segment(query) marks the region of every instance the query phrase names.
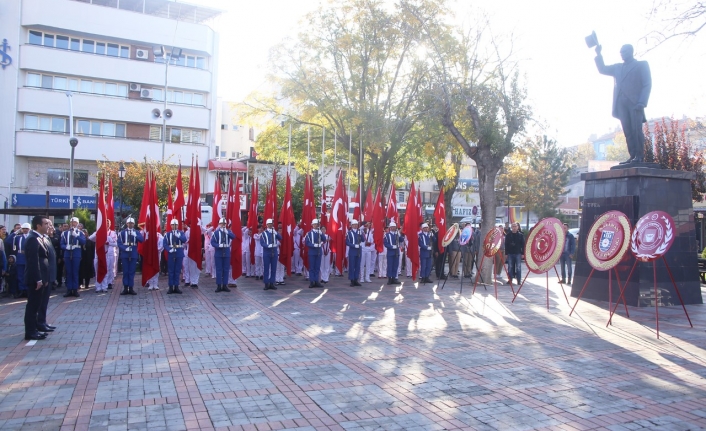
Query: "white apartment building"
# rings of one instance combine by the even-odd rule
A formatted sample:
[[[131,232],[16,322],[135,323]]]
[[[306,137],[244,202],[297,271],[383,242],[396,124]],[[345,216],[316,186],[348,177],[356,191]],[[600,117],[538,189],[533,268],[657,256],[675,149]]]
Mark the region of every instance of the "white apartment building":
[[[95,204],[96,160],[124,161],[161,160],[163,151],[169,163],[189,165],[192,155],[198,155],[204,193],[207,186],[206,175],[209,158],[214,154],[217,126],[217,99],[216,95],[218,36],[206,23],[219,14],[218,10],[170,0],[3,0],[0,4],[0,137],[0,207],[5,200],[11,208],[43,207],[47,190],[53,197],[49,207],[68,208],[68,174],[71,149],[69,143],[69,91],[73,102],[74,132],[79,142],[75,150],[74,206]],[[167,128],[163,143],[162,118],[154,118],[153,109],[163,110],[165,96],[173,116],[166,121]],[[154,56],[162,46],[167,54],[162,57]],[[169,57],[181,49],[179,58]]]

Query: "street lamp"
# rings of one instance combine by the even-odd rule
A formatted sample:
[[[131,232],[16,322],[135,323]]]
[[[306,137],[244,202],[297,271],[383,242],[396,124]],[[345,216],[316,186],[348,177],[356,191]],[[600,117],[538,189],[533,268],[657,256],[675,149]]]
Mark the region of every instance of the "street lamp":
[[[116,232],[118,232],[122,226],[123,216],[123,180],[125,176],[126,170],[123,162],[120,162],[118,173],[120,180],[120,225],[116,228]]]
[[[171,54],[167,54],[164,46],[160,46],[152,51],[156,58],[164,58],[165,67],[164,96],[163,110],[161,114],[157,108],[152,111],[153,115],[157,118],[161,117],[163,119],[162,138],[162,163],[164,163],[165,157],[166,135],[166,120],[173,115],[172,111],[167,109],[168,74],[168,66],[172,59],[177,60],[182,56],[182,48],[172,47]]]
[[[74,122],[73,117],[72,96],[72,92],[65,92],[69,102],[69,126],[70,137],[69,141],[71,149],[70,164],[69,194],[70,196],[69,208],[73,216],[73,207],[74,203],[73,198],[74,174],[74,164],[75,148],[78,144],[78,139],[74,135]]]
[[[511,185],[507,185],[506,188],[508,194],[507,213],[507,218],[509,224],[511,222],[510,217],[510,197]]]

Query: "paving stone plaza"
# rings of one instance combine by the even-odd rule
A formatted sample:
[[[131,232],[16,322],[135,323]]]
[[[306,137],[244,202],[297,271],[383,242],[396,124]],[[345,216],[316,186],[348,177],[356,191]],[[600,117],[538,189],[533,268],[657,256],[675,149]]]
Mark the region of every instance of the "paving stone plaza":
[[[62,298],[63,290],[53,291],[48,320],[59,328],[46,339],[29,346],[23,339],[24,300],[0,300],[0,430],[354,430],[532,430],[537,429],[578,430],[706,430],[706,306],[687,306],[695,328],[690,328],[680,307],[660,308],[660,340],[655,337],[654,309],[631,308],[629,321],[621,313],[607,329],[607,304],[581,301],[573,317],[555,278],[550,278],[549,312],[546,308],[545,276],[531,276],[513,305],[510,286],[498,286],[498,301],[490,288],[479,287],[474,296],[467,280],[461,295],[459,280],[450,280],[445,286],[415,285],[405,277],[403,286],[385,286],[382,279],[353,288],[344,277],[332,277],[325,289],[309,289],[303,277],[289,277],[277,291],[263,291],[261,282],[243,277],[232,293],[215,293],[215,282],[202,276],[200,287],[174,296],[139,288],[137,296],[119,296],[119,289],[100,294],[83,290],[80,298]]]

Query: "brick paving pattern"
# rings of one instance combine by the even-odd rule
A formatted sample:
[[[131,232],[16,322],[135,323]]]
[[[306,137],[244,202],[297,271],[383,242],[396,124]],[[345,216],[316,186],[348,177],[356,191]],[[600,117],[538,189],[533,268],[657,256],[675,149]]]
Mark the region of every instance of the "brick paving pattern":
[[[450,280],[445,286],[415,285],[406,277],[402,286],[384,286],[381,280],[352,289],[344,277],[332,277],[325,289],[309,289],[303,277],[292,276],[276,291],[262,291],[262,283],[243,277],[232,293],[215,293],[215,282],[204,275],[198,290],[185,287],[183,296],[138,288],[138,296],[119,296],[119,289],[106,293],[82,292],[81,298],[62,298],[63,290],[53,292],[49,313],[58,330],[32,346],[23,340],[23,300],[0,299],[0,430],[177,430],[406,430],[699,430],[706,427],[706,306],[687,306],[695,327],[690,329],[680,307],[660,308],[660,340],[655,337],[654,309],[630,309],[631,320],[618,315],[607,329],[607,304],[582,301],[573,317],[555,279],[550,282],[550,310],[545,310],[545,276],[531,276],[513,305],[509,286],[499,286],[497,301],[492,288],[479,286],[474,296],[467,282],[461,295],[459,280]]]

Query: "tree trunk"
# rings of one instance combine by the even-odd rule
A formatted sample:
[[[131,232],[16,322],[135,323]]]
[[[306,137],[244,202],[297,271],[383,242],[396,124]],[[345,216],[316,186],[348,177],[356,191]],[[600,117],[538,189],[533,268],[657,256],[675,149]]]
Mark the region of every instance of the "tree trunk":
[[[492,156],[489,148],[479,148],[475,160],[478,168],[482,223],[481,228],[481,241],[483,241],[487,234],[494,228],[496,215],[496,208],[497,204],[495,190],[495,184],[497,175],[503,163],[496,161]],[[490,284],[493,280],[493,276],[494,258],[485,258],[480,272],[485,283]],[[479,253],[478,258],[481,259],[484,251],[483,243],[479,248]]]

